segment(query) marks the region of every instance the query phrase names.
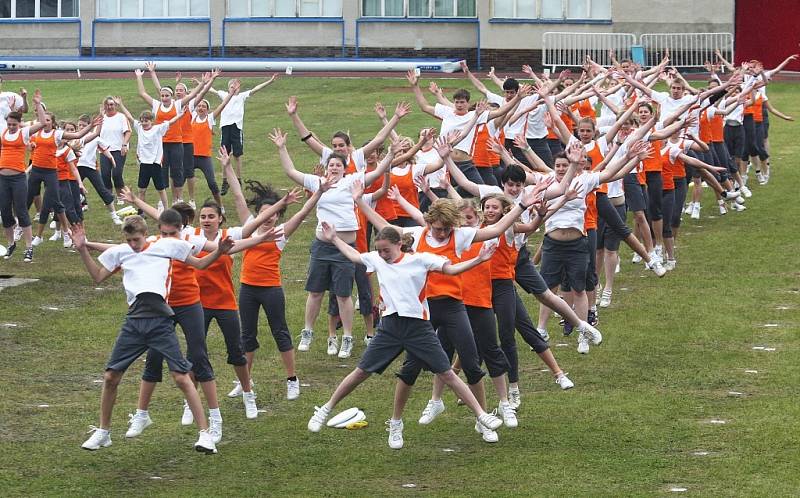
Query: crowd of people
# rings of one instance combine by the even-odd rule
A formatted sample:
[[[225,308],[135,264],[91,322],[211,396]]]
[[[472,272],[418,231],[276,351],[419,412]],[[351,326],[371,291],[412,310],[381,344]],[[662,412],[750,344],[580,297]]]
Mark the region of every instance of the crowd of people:
[[[0,92],[0,210],[8,246],[2,252],[6,260],[16,257],[18,243],[25,262],[31,262],[53,213],[53,240],[75,248],[91,277],[99,283],[120,270],[129,308],[105,369],[99,425],[81,447],[92,451],[110,445],[111,418],[120,379],[137,357],[147,354],[136,411],[131,414],[126,437],[138,437],[152,422],[148,409],[165,361],[185,400],[181,423],[199,427],[196,450],[213,454],[222,436],[222,414],[205,336],[213,320],[219,325],[237,381],[227,396],[242,399],[246,418],[258,417],[253,371],[262,308],[285,369],[287,400],[301,396],[282,283],[281,255],[290,237],[313,210],[317,220],[307,271],[305,312],[296,352],[308,352],[314,344],[315,328],[327,292],[327,355],[348,358],[355,354],[353,327],[356,311],[364,320],[364,347],[358,365],[311,415],[307,430],[319,432],[338,403],[373,373],[381,373],[405,351],[397,376],[392,416],[387,422],[390,448],[403,448],[403,410],[421,370],[433,372],[431,396],[418,422],[429,425],[446,409],[441,395],[448,386],[475,415],[475,429],[485,442],[497,442],[500,426],[517,427],[522,395],[516,334],[541,358],[561,390],[574,387],[549,347],[551,313],[559,314],[564,336],[576,335],[578,354],[602,343],[597,312],[615,303],[614,278],[620,267],[619,247],[623,241],[656,278],[677,268],[676,242],[683,214],[699,219],[703,185],[713,190],[719,214],[744,211],[749,198],[748,177],[754,172],[760,186],[770,180],[769,114],[791,120],[770,104],[765,88],[795,55],[768,71],[756,60],[733,66],[718,53],[705,85],[691,84],[664,58],[658,65],[645,69],[625,59],[604,67],[588,58],[579,76],[565,71],[550,79],[524,67],[529,83],[488,73],[497,94],[461,63],[464,75],[484,99],[474,103],[467,88],[446,96],[434,81],[428,85],[434,104],[420,87],[418,71],[408,71],[409,94],[432,124],[407,138],[395,130],[413,106],[401,101],[390,118],[382,104],[375,105],[377,135],[357,148],[346,132],[337,132],[327,142],[310,131],[301,119],[298,98],[289,96],[285,107],[299,138],[320,159],[314,171],[298,171],[286,145],[291,135],[275,127],[270,135],[285,175],[298,186],[282,196],[270,185],[242,178],[244,107],[247,98],[274,81],[275,75],[247,92],[232,78],[223,92],[213,88],[221,73],[215,69],[188,83],[162,86],[153,63],[146,66],[158,98],[148,95],[142,69],[135,72],[138,94],[149,108],[134,117],[120,97],[105,97],[100,115],[59,122],[35,90],[29,107],[27,92]],[[83,219],[87,178],[125,239],[120,245],[87,240]],[[136,136],[137,192],[125,185],[123,174],[132,134]],[[203,173],[212,198],[196,204],[195,169]],[[230,194],[240,226],[231,226],[221,198]],[[496,409],[488,404],[483,380],[487,373],[499,401]],[[535,322],[521,297],[520,289],[540,302]],[[219,169],[213,166],[214,129],[220,123]],[[233,275],[233,254],[242,252],[241,274]],[[159,197],[154,207],[145,198],[151,182]],[[186,338],[185,356],[174,331],[178,324]],[[296,202],[303,206],[284,222],[285,211]],[[146,218],[155,220],[158,233],[150,234]],[[219,97],[215,107],[205,98],[209,93]],[[662,81],[668,92],[652,89]]]

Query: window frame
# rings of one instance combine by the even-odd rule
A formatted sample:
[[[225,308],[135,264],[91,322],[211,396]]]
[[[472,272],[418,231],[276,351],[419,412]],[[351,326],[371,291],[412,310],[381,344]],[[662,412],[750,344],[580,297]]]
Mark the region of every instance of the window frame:
[[[40,15],[41,11],[41,0],[34,0],[34,16],[30,17],[27,16],[23,17],[16,16],[17,10],[17,3],[25,0],[10,0],[10,17],[5,17],[0,19],[80,19],[80,0],[72,0],[77,4],[78,16],[62,16],[62,0],[57,0],[57,16],[48,16],[44,17]]]
[[[186,0],[186,15],[168,15],[169,9],[169,0],[162,0],[162,11],[167,13],[167,15],[155,16],[148,16],[144,15],[144,0],[133,0],[137,2],[138,9],[138,13],[137,17],[143,19],[171,19],[194,18],[210,18],[211,8],[211,0],[205,0],[207,5],[207,15],[193,15],[191,11],[192,4],[192,0]],[[111,0],[115,2],[115,16],[107,17],[96,16],[96,18],[102,18],[111,19],[124,18],[121,14],[121,4],[123,1],[130,2],[131,0]],[[100,12],[100,6],[101,2],[109,0],[96,0],[95,5],[96,9],[95,12]]]
[[[343,19],[344,0],[339,0],[340,12],[336,15],[324,15],[324,3],[330,0],[317,0],[318,6],[317,13],[312,15],[301,15],[301,2],[304,0],[293,0],[294,4],[294,16],[276,15],[276,0],[269,0],[268,5],[268,15],[253,15],[252,4],[252,0],[227,0],[225,6],[225,18],[285,18],[289,17],[302,18],[318,18]],[[247,15],[243,16],[230,16],[230,5],[232,1],[245,1],[247,6]]]
[[[580,17],[570,17],[569,14],[571,0],[561,0],[561,17],[542,17],[542,4],[543,0],[536,0],[535,17],[522,17],[518,15],[518,4],[519,0],[508,0],[513,2],[512,9],[513,13],[511,17],[506,16],[502,17],[497,16],[495,7],[498,0],[492,0],[492,14],[491,19],[503,22],[528,21],[557,22],[565,23],[576,22],[590,22],[607,23],[612,21],[613,17],[613,4],[612,0],[587,0],[585,15]],[[591,17],[592,5],[594,1],[607,1],[608,5],[609,17],[598,18]]]
[[[384,18],[389,19],[451,19],[455,18],[462,19],[478,19],[478,0],[445,0],[452,1],[454,15],[436,15],[435,8],[435,0],[426,0],[428,7],[428,11],[426,15],[409,15],[409,0],[403,0],[403,14],[400,16],[388,16],[383,14],[385,11],[385,0],[380,0],[381,4],[381,15],[366,15],[364,12],[364,0],[359,1],[360,14],[361,18],[378,19]],[[475,5],[475,15],[471,16],[461,16],[457,15],[459,1],[472,1]]]

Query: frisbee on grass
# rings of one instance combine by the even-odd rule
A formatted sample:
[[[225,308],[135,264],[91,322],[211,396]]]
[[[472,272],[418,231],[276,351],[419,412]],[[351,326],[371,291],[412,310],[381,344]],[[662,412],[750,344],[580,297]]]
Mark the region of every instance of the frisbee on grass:
[[[355,407],[344,410],[333,417],[327,422],[327,427],[341,428],[345,428],[347,425],[365,420],[366,417],[363,411],[356,407]]]

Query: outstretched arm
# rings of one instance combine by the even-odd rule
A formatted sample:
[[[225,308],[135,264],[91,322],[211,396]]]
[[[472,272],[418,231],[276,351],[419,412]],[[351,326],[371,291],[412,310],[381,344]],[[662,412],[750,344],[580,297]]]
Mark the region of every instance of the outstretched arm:
[[[136,77],[137,89],[138,94],[148,105],[152,107],[154,100],[150,95],[148,95],[144,87],[143,79],[143,71],[137,68],[134,72]]]
[[[388,192],[388,198],[396,202],[415,222],[421,226],[425,225],[424,215],[421,211],[402,196],[397,186],[393,185]]]
[[[72,228],[72,232],[73,244],[80,255],[85,267],[93,279],[95,283],[100,283],[113,274],[102,266],[97,263],[91,255],[88,248],[84,229],[82,224],[75,224]]]
[[[273,73],[271,77],[263,82],[257,85],[250,90],[250,95],[254,94],[273,83],[278,77],[278,73]]]
[[[352,198],[361,212],[361,213],[365,215],[370,223],[379,231],[390,224],[368,204],[370,203],[365,202],[363,198],[363,193],[364,185],[359,181],[354,181],[351,187]]]
[[[158,220],[160,214],[158,210],[144,201],[144,200],[133,194],[129,187],[125,186],[120,191],[119,197],[124,201],[135,206],[139,209],[146,215],[155,220]]]
[[[368,155],[377,148],[382,145],[399,122],[401,118],[409,114],[410,112],[410,105],[404,101],[397,104],[395,112],[391,120],[387,122],[374,138],[363,147],[364,155]]]
[[[454,264],[449,262],[447,262],[442,266],[441,273],[448,275],[457,275],[466,271],[490,259],[494,253],[497,247],[496,243],[482,246],[479,255],[471,259]]]
[[[322,156],[323,150],[325,148],[324,144],[317,139],[307,128],[300,118],[297,109],[298,105],[296,96],[290,96],[288,101],[286,104],[286,108],[294,126],[301,138],[301,140],[319,156]]]
[[[460,65],[462,71],[476,89],[485,96],[488,94],[488,90],[484,84],[471,72],[465,60],[461,60]]]
[[[288,177],[295,182],[302,186],[304,185],[304,174],[296,170],[286,147],[286,140],[287,134],[276,127],[269,136],[278,149],[281,165]]]
[[[419,78],[413,69],[408,71],[407,75],[407,79],[412,88],[415,98],[422,111],[435,117],[435,108],[428,103],[419,86]]]

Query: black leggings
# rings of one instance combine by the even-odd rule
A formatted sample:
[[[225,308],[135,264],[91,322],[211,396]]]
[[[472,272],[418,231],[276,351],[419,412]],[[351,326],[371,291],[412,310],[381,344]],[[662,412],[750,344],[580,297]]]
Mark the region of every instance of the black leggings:
[[[617,242],[617,248],[620,241],[626,239],[633,231],[627,226],[624,218],[620,216],[619,211],[611,202],[608,198],[607,194],[599,192],[596,195],[596,203],[599,220],[605,223],[605,227],[613,232],[614,236],[619,239]]]
[[[162,169],[161,171],[162,175],[163,183],[167,188],[170,184],[168,179],[172,178],[172,184],[173,188],[179,188],[183,186],[185,182],[183,166],[183,143],[163,143],[163,156],[161,165]]]
[[[500,346],[507,359],[509,366],[508,373],[510,382],[514,383],[518,381],[518,357],[515,338],[516,306],[514,283],[512,279],[492,279],[492,301],[494,313],[497,321],[497,327],[500,340]]]
[[[466,306],[467,313],[474,336],[479,356],[485,365],[489,373],[490,377],[495,378],[508,372],[510,368],[509,362],[503,351],[498,344],[497,333],[497,326],[494,313],[492,309],[472,306]]]
[[[220,191],[217,182],[216,182],[214,169],[211,157],[205,156],[193,156],[194,163],[193,164],[195,169],[200,169],[206,180],[209,189],[212,195],[217,195]],[[191,177],[195,177],[193,173]]]
[[[237,310],[228,310],[203,308],[204,316],[204,329],[207,336],[208,330],[212,319],[216,320],[225,340],[227,353],[227,363],[236,366],[246,365],[247,362],[243,351],[242,344],[241,329]]]
[[[648,201],[648,215],[650,220],[654,221],[658,221],[663,218],[662,211],[662,201],[663,179],[660,171],[648,171],[646,174]]]
[[[88,179],[101,199],[104,205],[108,206],[114,202],[114,195],[106,187],[99,172],[95,169],[84,166],[78,166],[78,171],[82,180]]]
[[[253,352],[261,346],[257,340],[259,313],[263,307],[272,334],[279,351],[284,352],[294,349],[285,318],[285,298],[282,286],[274,286],[268,287],[254,286],[242,283],[240,287],[239,298],[239,313],[241,321],[242,340],[245,352]]]
[[[31,226],[31,221],[28,210],[27,199],[27,181],[25,173],[21,173],[13,175],[0,175],[0,215],[4,229],[17,225],[21,228],[25,228]]]
[[[687,193],[687,179],[684,177],[674,177],[674,181],[675,185],[674,194],[673,210],[671,220],[671,230],[679,228],[681,223],[681,218],[683,211],[683,206],[685,202]]]
[[[184,179],[193,178],[195,166],[194,165],[194,152],[193,143],[182,143],[183,156],[182,163],[183,169],[183,173]]]
[[[461,363],[462,369],[467,379],[467,383],[471,385],[475,384],[481,380],[486,373],[480,368],[480,361],[474,336],[472,332],[465,306],[462,302],[451,297],[428,299],[431,317],[430,321],[445,352],[451,362],[455,352],[458,352]],[[397,377],[407,385],[413,385],[425,363],[406,351],[405,360]]]
[[[42,184],[46,185],[43,197],[43,211],[45,206],[52,210],[57,214],[64,213],[65,208],[60,198],[59,186],[57,172],[55,169],[41,168],[33,165],[28,176],[27,199],[28,210],[33,203],[34,198],[40,194]]]
[[[192,365],[191,371],[195,374],[195,378],[199,383],[214,380],[214,372],[209,360],[203,324],[203,308],[199,302],[191,305],[171,307],[175,314],[173,319],[176,324],[180,325],[185,337],[187,348],[187,359]],[[145,366],[141,379],[148,382],[162,382],[163,355],[154,349],[148,349]]]
[[[675,189],[662,191],[662,204],[665,223],[663,223],[662,232],[663,237],[670,238],[673,236],[671,222],[676,205],[675,200]]]
[[[110,192],[113,188],[118,190],[125,186],[123,175],[125,162],[127,155],[122,155],[120,151],[111,151],[111,154],[114,159],[114,163],[113,166],[109,159],[103,155],[100,156],[100,160],[101,176],[106,189]]]

